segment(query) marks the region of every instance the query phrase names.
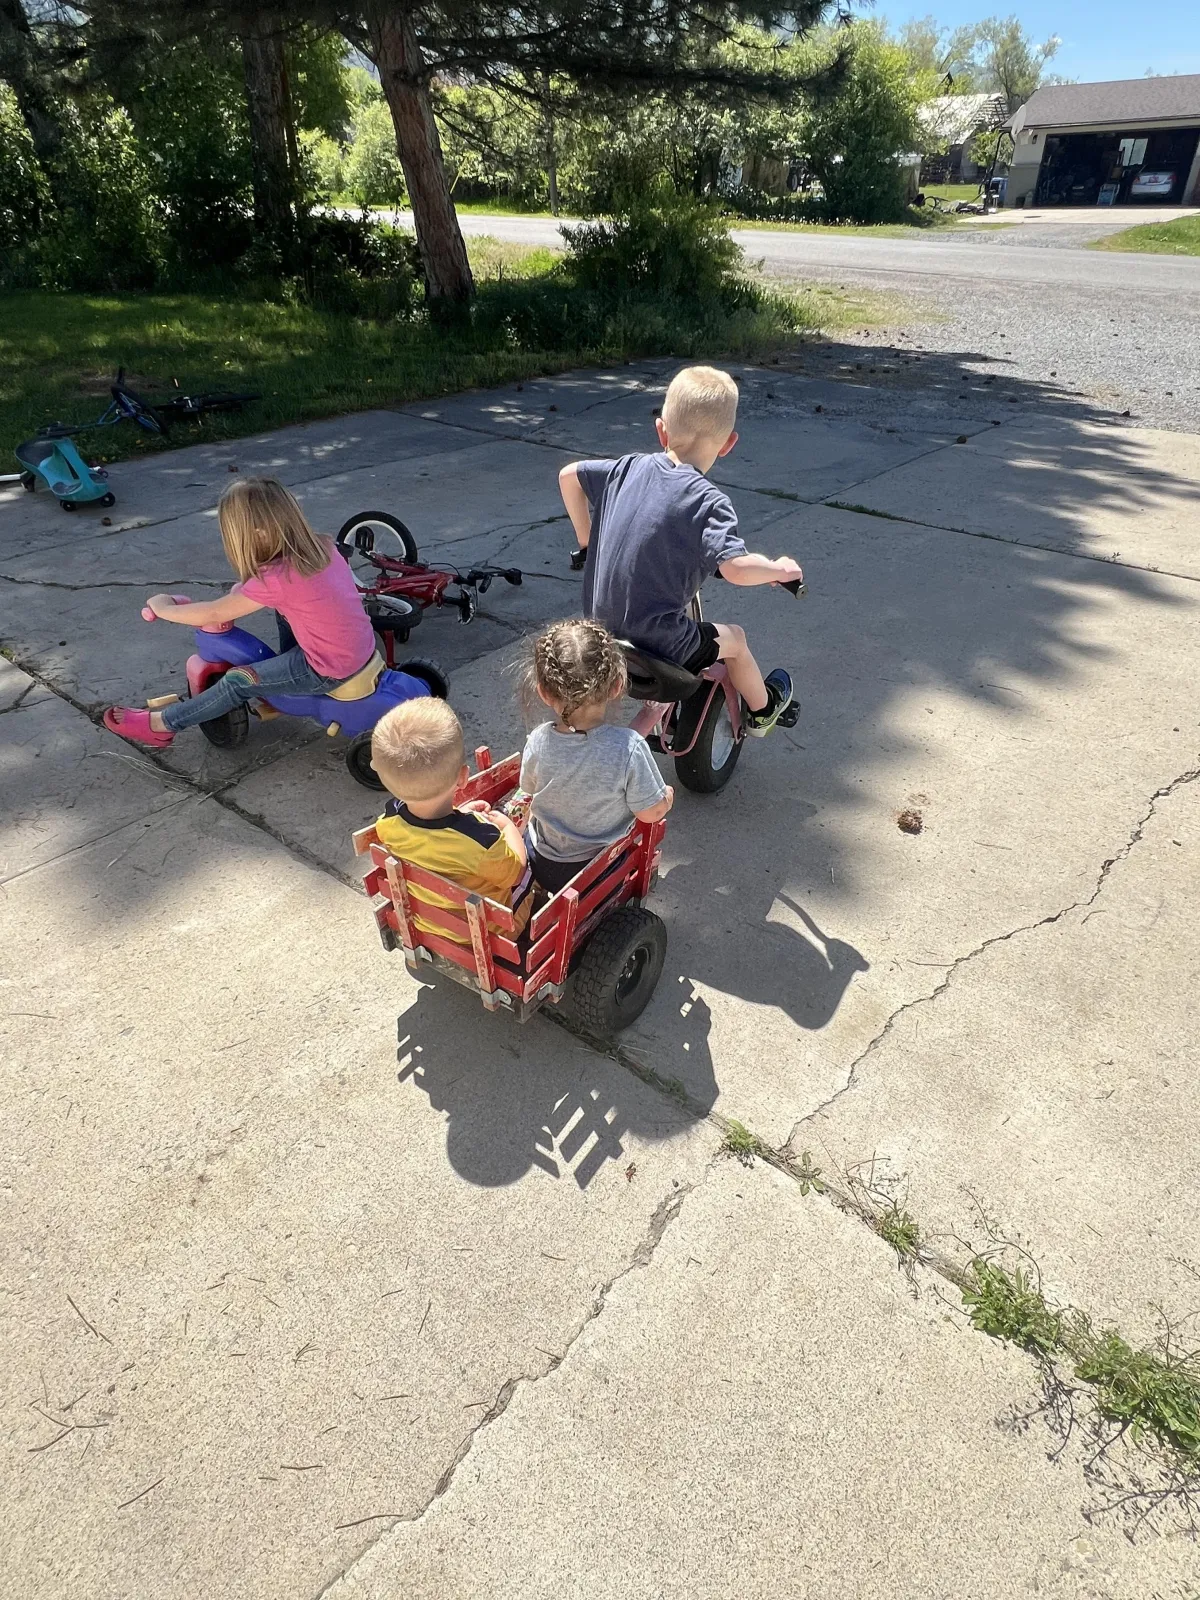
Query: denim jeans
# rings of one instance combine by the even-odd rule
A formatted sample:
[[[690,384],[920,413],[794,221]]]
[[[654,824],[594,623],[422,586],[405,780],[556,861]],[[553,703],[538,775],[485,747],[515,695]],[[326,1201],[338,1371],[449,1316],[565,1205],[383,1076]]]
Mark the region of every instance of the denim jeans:
[[[197,697],[179,701],[165,708],[162,714],[165,727],[173,733],[220,716],[242,704],[271,695],[314,695],[327,693],[348,679],[324,677],[311,666],[283,617],[278,616],[281,654],[252,663],[233,667],[216,683]]]

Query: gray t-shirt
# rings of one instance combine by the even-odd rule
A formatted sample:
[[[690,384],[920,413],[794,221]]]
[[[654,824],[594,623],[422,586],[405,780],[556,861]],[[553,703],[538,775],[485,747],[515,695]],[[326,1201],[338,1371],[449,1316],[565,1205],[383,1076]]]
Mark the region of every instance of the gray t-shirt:
[[[540,855],[556,861],[582,861],[591,858],[626,832],[637,812],[648,810],[664,798],[667,789],[644,738],[631,728],[602,724],[584,733],[560,733],[550,721],[537,726],[526,740],[519,783],[532,797],[529,822],[531,841]]]
[[[676,465],[666,453],[628,455],[616,460],[579,461],[575,467],[591,508],[591,527],[583,586],[583,611],[622,639],[661,657],[682,664],[694,653],[700,642],[699,627],[686,610],[703,582],[724,562],[747,552],[737,530],[737,515],[728,497],[690,464]]]

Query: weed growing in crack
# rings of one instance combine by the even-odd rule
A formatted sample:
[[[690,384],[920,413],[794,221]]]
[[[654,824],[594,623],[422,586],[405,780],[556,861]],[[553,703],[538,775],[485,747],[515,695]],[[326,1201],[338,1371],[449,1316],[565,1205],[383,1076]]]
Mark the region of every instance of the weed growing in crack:
[[[799,1183],[801,1194],[806,1197],[810,1192],[824,1193],[827,1187],[822,1180],[820,1168],[815,1166],[810,1151],[804,1150],[798,1161],[788,1160],[788,1170]]]
[[[1033,1274],[1019,1266],[1011,1272],[993,1262],[978,1258],[968,1268],[971,1280],[961,1291],[973,1326],[980,1331],[1015,1344],[1042,1358],[1049,1358],[1061,1349],[1065,1317],[1049,1307]]]
[[[1096,1334],[1084,1318],[1078,1318],[1067,1343],[1078,1378],[1094,1387],[1099,1408],[1111,1419],[1128,1427],[1135,1444],[1147,1433],[1170,1446],[1192,1466],[1200,1466],[1200,1352],[1175,1350],[1168,1328],[1156,1349],[1135,1349],[1112,1328]]]
[[[920,1232],[919,1225],[909,1212],[893,1203],[890,1208],[878,1215],[874,1222],[874,1228],[879,1237],[893,1248],[902,1264],[917,1261],[920,1248]]]
[[[1100,1415],[1128,1433],[1135,1445],[1148,1437],[1166,1449],[1183,1470],[1194,1472],[1200,1468],[1200,1351],[1179,1348],[1168,1324],[1152,1346],[1136,1349],[1113,1328],[1097,1330],[1083,1313],[1055,1309],[1047,1302],[1033,1273],[1019,1266],[1010,1271],[995,1262],[976,1258],[968,1269],[970,1281],[960,1291],[972,1323],[979,1330],[1022,1347],[1044,1363],[1070,1361],[1076,1379],[1088,1386]]]
[[[762,1153],[763,1147],[759,1138],[738,1121],[732,1120],[727,1123],[722,1149],[727,1153],[734,1156],[745,1166],[751,1166],[755,1157]]]

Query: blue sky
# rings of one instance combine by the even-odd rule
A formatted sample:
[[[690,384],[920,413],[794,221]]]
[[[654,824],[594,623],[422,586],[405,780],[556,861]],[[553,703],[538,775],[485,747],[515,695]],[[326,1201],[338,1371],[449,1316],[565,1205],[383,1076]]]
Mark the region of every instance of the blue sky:
[[[952,28],[992,15],[1016,15],[1039,42],[1054,33],[1064,41],[1050,69],[1082,82],[1139,77],[1150,67],[1157,73],[1200,73],[1200,4],[1195,0],[1160,0],[1144,12],[1124,0],[996,0],[996,4],[969,0],[878,0],[873,12],[896,26],[910,18],[931,15]],[[855,8],[870,16],[873,10],[856,2]]]

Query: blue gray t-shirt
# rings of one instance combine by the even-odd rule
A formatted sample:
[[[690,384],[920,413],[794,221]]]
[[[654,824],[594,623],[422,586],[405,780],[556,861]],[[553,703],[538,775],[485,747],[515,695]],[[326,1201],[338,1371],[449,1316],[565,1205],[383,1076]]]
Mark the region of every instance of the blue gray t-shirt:
[[[552,721],[537,726],[528,737],[521,762],[520,787],[532,796],[529,827],[532,843],[539,854],[552,860],[568,862],[588,860],[627,831],[636,813],[649,810],[666,796],[666,786],[644,738],[631,728],[604,723],[586,732],[559,732]]]
[[[737,515],[728,497],[693,466],[675,464],[667,454],[631,454],[615,460],[588,460],[575,465],[591,508],[591,528],[583,588],[583,612],[621,638],[660,657],[683,664],[700,644],[699,627],[686,609],[704,581],[724,562],[747,552],[737,530]]]

